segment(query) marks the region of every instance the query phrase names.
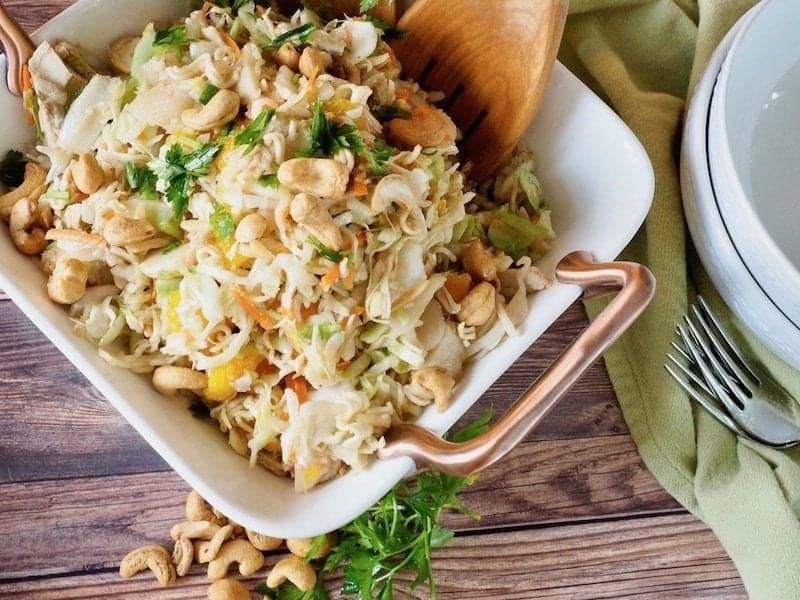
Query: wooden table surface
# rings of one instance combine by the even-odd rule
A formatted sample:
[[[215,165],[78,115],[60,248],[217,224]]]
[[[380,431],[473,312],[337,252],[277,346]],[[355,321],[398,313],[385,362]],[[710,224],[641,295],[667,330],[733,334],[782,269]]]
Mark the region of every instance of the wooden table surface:
[[[628,432],[604,368],[597,364],[529,439],[500,464],[486,471],[464,495],[465,502],[483,516],[479,524],[462,517],[447,517],[447,524],[458,531],[453,544],[436,554],[435,569],[442,599],[490,599],[691,598],[747,598],[735,568],[709,529],[680,507],[645,469]],[[168,544],[170,525],[181,520],[187,486],[38,331],[12,303],[0,297],[0,598],[50,599],[97,598],[205,598],[207,579],[199,567],[169,590],[159,590],[150,576],[121,581],[116,570],[126,551],[143,544]],[[470,415],[476,417],[490,402],[501,412],[583,327],[587,317],[576,304],[490,391]],[[9,9],[29,32],[72,2],[67,0],[5,0]]]

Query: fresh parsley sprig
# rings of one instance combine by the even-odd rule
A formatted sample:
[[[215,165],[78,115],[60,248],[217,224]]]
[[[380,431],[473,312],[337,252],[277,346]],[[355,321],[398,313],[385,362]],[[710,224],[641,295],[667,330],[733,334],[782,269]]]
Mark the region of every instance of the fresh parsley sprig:
[[[214,158],[219,151],[219,145],[208,142],[193,152],[186,154],[178,144],[171,145],[164,158],[164,163],[158,170],[158,175],[160,179],[166,182],[166,194],[167,200],[172,206],[173,212],[177,219],[182,217],[188,205],[190,195],[198,178],[208,174]]]
[[[262,111],[256,119],[249,125],[236,135],[235,140],[236,145],[248,145],[247,152],[251,152],[261,141],[267,126],[275,114],[275,110],[270,108]]]
[[[412,590],[421,585],[428,585],[431,599],[436,597],[436,590],[432,575],[431,558],[432,550],[446,545],[455,535],[439,524],[443,511],[450,510],[460,512],[477,519],[478,515],[466,508],[458,497],[459,493],[474,481],[473,477],[463,478],[425,471],[412,482],[401,482],[374,507],[340,530],[338,543],[326,560],[323,571],[329,572],[342,568],[344,576],[342,595],[356,595],[361,600],[387,600],[392,598],[395,577],[401,573],[409,573],[414,576],[411,585]],[[452,435],[453,441],[467,441],[488,430],[492,415],[491,407],[478,421]]]
[[[271,41],[268,48],[277,49],[287,42],[291,42],[295,45],[298,46],[306,43],[311,35],[317,30],[317,26],[312,23],[307,23],[298,27],[288,31],[278,36]]]
[[[148,200],[156,200],[160,197],[156,188],[157,178],[156,174],[146,166],[138,166],[132,162],[126,163],[126,178],[129,185],[132,190],[138,190],[140,196]]]
[[[180,53],[190,42],[187,31],[185,26],[179,25],[174,25],[165,30],[157,31],[153,43],[153,47],[161,51],[174,50]]]
[[[310,147],[297,154],[303,157],[321,157],[332,156],[341,149],[350,149],[354,154],[362,157],[367,161],[369,168],[373,175],[382,175],[385,170],[385,163],[398,151],[379,140],[370,148],[353,125],[340,125],[327,120],[322,104],[319,100],[315,103],[312,114]]]

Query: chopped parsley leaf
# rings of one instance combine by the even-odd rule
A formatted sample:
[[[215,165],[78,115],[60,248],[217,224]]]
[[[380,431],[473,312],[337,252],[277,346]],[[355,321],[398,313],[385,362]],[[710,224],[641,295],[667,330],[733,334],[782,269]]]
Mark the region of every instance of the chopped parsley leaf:
[[[199,101],[204,105],[208,103],[216,94],[220,89],[214,85],[209,83],[203,89],[199,97]]]
[[[260,143],[266,128],[269,123],[275,115],[275,109],[268,108],[262,111],[256,119],[249,125],[236,135],[235,141],[236,145],[248,145],[247,153],[251,151]]]
[[[163,50],[174,49],[180,52],[190,41],[185,26],[175,25],[165,30],[156,32],[155,38],[152,45]]]
[[[319,254],[328,260],[338,264],[345,257],[342,253],[332,249],[322,243],[320,240],[313,236],[309,236],[306,241],[316,249]]]
[[[277,174],[268,174],[270,175],[265,175],[259,178],[258,182],[261,186],[273,189],[279,189],[280,185]]]
[[[140,196],[148,200],[157,200],[159,195],[156,189],[157,176],[146,165],[141,167],[132,162],[126,163],[126,178],[129,185],[132,190],[138,190]]]
[[[23,183],[25,175],[26,161],[22,153],[15,150],[9,150],[3,159],[0,163],[0,182],[11,188],[19,187]]]
[[[287,42],[291,42],[297,46],[301,45],[307,42],[309,37],[317,30],[317,26],[312,23],[307,23],[305,24],[279,35],[270,42],[269,48],[273,49],[277,49]]]
[[[210,410],[208,406],[204,403],[200,401],[195,401],[188,407],[190,411],[195,418],[203,420],[211,418]]]
[[[368,19],[373,25],[377,29],[381,31],[383,39],[405,39],[408,35],[408,31],[402,30],[393,26],[379,18],[374,16],[369,16]]]
[[[218,240],[227,240],[233,237],[236,227],[230,211],[226,206],[216,201],[213,202],[214,209],[209,220],[215,235]]]

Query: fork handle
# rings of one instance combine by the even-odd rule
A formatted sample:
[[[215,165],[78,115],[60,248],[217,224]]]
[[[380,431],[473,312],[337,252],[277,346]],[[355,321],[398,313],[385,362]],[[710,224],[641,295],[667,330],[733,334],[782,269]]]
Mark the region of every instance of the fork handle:
[[[568,390],[601,355],[608,347],[612,345],[646,308],[655,293],[655,278],[644,265],[628,262],[597,263],[588,252],[573,252],[560,261],[556,269],[556,277],[559,282],[580,285],[588,296],[595,291],[618,291],[617,295],[603,311],[530,387],[504,415],[484,434],[468,442],[457,444],[446,441],[429,431],[418,426],[407,424],[394,425],[387,434],[387,445],[378,453],[381,458],[411,457],[419,469],[429,468],[452,475],[465,476],[484,469],[504,457],[541,421]]]
[[[4,49],[7,60],[7,83],[9,91],[14,95],[21,96],[24,90],[23,79],[23,69],[34,52],[35,47],[27,35],[7,12],[0,2],[0,42]]]

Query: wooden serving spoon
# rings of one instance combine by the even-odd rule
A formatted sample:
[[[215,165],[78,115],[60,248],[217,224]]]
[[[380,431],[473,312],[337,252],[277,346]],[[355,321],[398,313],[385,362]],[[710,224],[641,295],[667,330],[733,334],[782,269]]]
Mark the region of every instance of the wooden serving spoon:
[[[400,19],[398,27],[408,32],[408,36],[393,46],[406,76],[416,80],[424,89],[443,91],[446,95],[443,107],[462,132],[463,139],[459,144],[465,164],[472,162],[470,177],[477,181],[489,179],[512,154],[533,119],[546,89],[562,36],[568,9],[568,0],[418,0]]]
[[[562,36],[568,9],[568,0],[417,0],[399,20],[398,27],[407,32],[407,38],[393,43],[393,48],[404,69],[404,76],[415,80],[426,90],[443,92],[446,96],[443,107],[462,132],[463,138],[459,144],[464,163],[471,163],[470,177],[477,181],[488,180],[512,154],[533,119],[546,89]],[[336,0],[326,5],[333,14],[358,14],[359,0]],[[390,23],[394,22],[395,3],[384,1],[377,5],[372,14]],[[288,8],[298,6],[286,0]]]

